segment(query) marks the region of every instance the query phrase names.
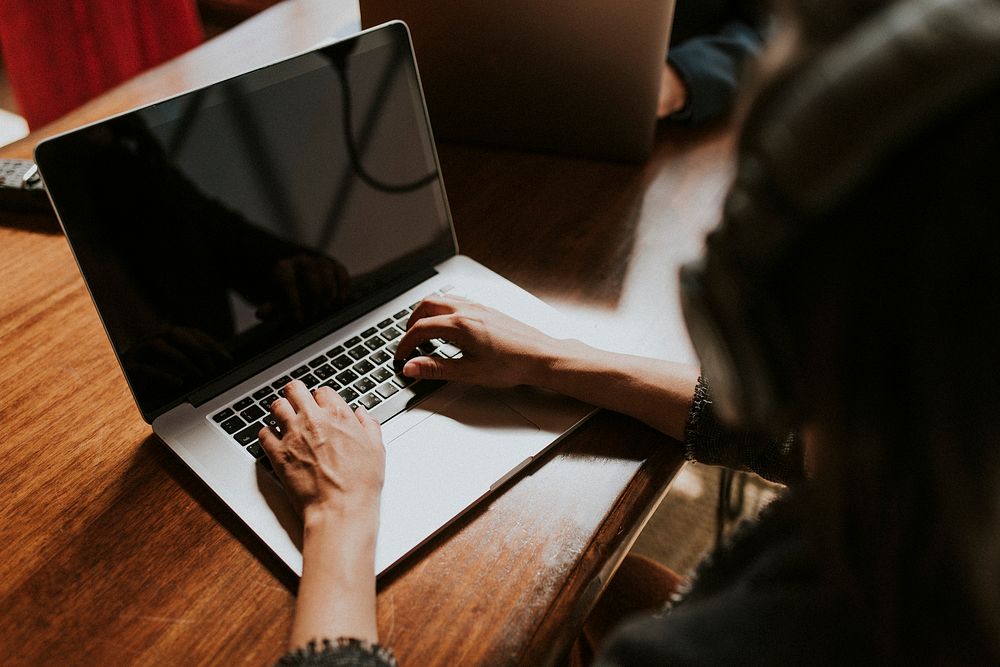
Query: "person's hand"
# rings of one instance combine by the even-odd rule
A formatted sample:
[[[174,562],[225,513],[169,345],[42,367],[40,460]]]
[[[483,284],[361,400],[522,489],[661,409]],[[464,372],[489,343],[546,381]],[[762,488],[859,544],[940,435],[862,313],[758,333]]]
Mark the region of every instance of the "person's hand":
[[[508,387],[526,384],[537,385],[553,358],[558,341],[527,325],[495,310],[459,297],[451,296],[433,296],[422,301],[410,316],[405,334],[400,340],[395,357],[399,364],[417,350],[417,346],[436,338],[445,339],[462,350],[461,358],[447,359],[431,356],[417,356],[406,361],[403,370],[404,375],[419,379],[456,380],[494,387]]]
[[[266,426],[259,434],[261,444],[295,508],[304,518],[312,511],[327,512],[344,519],[377,520],[380,495],[384,479],[385,453],[379,423],[362,409],[352,412],[342,398],[330,387],[321,387],[312,394],[301,381],[296,380],[285,386],[285,398],[279,398],[272,406],[272,412],[278,423],[278,433]]]
[[[196,328],[176,326],[169,326],[158,332],[156,336],[131,347],[123,353],[123,362],[132,380],[145,392],[164,394],[191,386],[232,364],[232,356],[218,341],[208,334]]]
[[[313,320],[331,311],[334,307],[347,301],[349,296],[350,280],[346,269],[333,258],[312,254],[301,254],[279,260],[272,269],[272,283],[276,288],[274,296],[258,308],[257,315],[260,319],[269,320],[284,315],[289,315],[299,324]]]
[[[674,68],[665,62],[661,74],[657,113],[657,117],[662,119],[684,108],[687,102],[688,92],[686,86]]]

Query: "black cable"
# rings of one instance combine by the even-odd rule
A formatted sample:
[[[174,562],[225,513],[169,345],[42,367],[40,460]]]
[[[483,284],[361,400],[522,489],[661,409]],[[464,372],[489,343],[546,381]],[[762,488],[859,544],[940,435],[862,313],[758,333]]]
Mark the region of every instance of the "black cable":
[[[334,62],[340,83],[341,93],[343,100],[343,127],[345,142],[352,167],[359,178],[372,188],[385,192],[395,194],[412,192],[437,180],[438,175],[436,171],[410,183],[402,184],[391,184],[383,182],[370,174],[362,164],[357,146],[353,134],[352,106],[350,88],[347,78],[347,70],[346,59]]]

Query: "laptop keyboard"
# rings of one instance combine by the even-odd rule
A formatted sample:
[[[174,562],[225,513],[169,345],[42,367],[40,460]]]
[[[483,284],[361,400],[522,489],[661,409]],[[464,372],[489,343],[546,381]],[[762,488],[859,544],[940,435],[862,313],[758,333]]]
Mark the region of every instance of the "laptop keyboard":
[[[393,360],[399,339],[405,331],[406,323],[417,302],[358,334],[345,340],[306,362],[289,370],[212,415],[209,419],[255,459],[260,459],[265,455],[258,440],[258,432],[265,426],[277,427],[277,423],[270,411],[271,404],[284,394],[284,387],[294,379],[301,380],[311,391],[323,386],[332,387],[354,410],[361,404],[381,423],[400,413],[419,399],[445,383],[440,381],[416,380],[404,376],[395,368]],[[418,346],[418,354],[451,358],[460,354],[460,349],[442,340],[436,339]]]

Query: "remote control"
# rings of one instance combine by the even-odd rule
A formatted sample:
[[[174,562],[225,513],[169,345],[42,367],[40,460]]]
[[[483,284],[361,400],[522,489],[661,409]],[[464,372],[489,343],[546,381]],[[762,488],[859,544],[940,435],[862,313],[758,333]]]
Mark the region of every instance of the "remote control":
[[[11,159],[0,159],[0,209],[29,210],[38,210],[51,211],[50,205],[44,185],[36,165],[31,160]]]

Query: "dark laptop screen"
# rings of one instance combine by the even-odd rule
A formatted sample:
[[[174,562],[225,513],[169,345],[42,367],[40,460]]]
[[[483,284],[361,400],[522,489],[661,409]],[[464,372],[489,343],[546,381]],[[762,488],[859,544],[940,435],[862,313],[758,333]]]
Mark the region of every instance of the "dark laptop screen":
[[[36,157],[81,268],[141,410],[148,418],[181,401],[192,391],[239,369],[244,376],[320,337],[372,305],[373,300],[399,289],[454,252],[449,216],[405,29],[398,24],[77,131],[40,145]]]

